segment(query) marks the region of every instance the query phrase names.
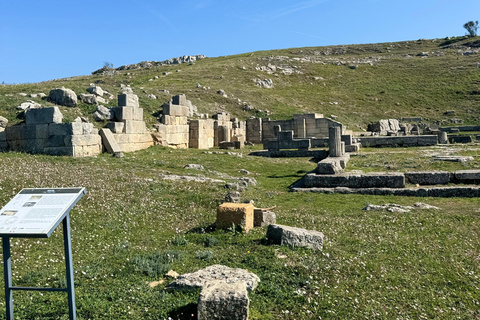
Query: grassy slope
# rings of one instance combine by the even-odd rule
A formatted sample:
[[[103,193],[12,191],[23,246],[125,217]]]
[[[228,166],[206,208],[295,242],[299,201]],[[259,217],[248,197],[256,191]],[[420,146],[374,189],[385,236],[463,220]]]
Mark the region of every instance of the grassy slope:
[[[420,115],[433,121],[445,120],[452,117],[442,115],[446,110],[456,110],[455,116],[463,119],[466,123],[480,124],[479,87],[480,80],[476,55],[464,56],[458,53],[458,49],[466,49],[462,44],[476,39],[459,38],[452,40],[424,40],[393,43],[311,48],[298,48],[258,52],[232,56],[203,59],[192,65],[181,65],[154,67],[150,69],[123,71],[114,76],[84,76],[33,84],[0,86],[0,113],[11,121],[16,121],[17,112],[14,108],[27,98],[16,95],[6,98],[7,93],[24,93],[48,92],[53,88],[63,86],[73,89],[77,94],[84,92],[91,82],[101,81],[101,87],[115,94],[119,94],[119,84],[130,84],[139,97],[142,105],[145,109],[147,123],[151,125],[156,122],[154,114],[158,112],[162,104],[168,101],[171,95],[183,93],[203,112],[211,114],[224,110],[242,119],[253,115],[264,116],[263,112],[244,112],[237,99],[250,104],[259,110],[270,110],[272,118],[290,118],[293,113],[313,112],[339,116],[338,120],[355,130],[357,124],[365,128],[368,122],[384,118],[395,118]],[[295,67],[301,74],[284,75],[277,71],[272,75],[255,68],[269,65]],[[81,114],[91,117],[94,107],[81,104],[79,109],[62,108],[68,121]],[[256,78],[273,80],[275,89],[258,88],[252,80]],[[215,93],[220,89],[225,90],[229,97],[225,98]],[[150,92],[160,99],[152,101],[146,97]],[[356,62],[366,60],[373,60],[373,65]],[[421,52],[430,52],[428,57],[416,56]],[[197,88],[197,83],[210,89]],[[161,93],[162,89],[168,90],[170,94]],[[348,68],[354,64],[358,65],[356,69]],[[114,106],[117,101],[111,101],[110,106]],[[166,76],[161,76],[165,72],[172,72]],[[282,60],[277,57],[289,57]],[[342,61],[344,65],[335,65]]]

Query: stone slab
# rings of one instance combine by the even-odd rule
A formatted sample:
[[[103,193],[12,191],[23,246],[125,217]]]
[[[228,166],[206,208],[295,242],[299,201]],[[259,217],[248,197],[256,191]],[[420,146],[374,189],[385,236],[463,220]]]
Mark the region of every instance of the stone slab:
[[[405,177],[403,173],[394,172],[388,173],[375,172],[375,173],[358,174],[346,173],[334,175],[320,175],[313,173],[305,175],[304,180],[305,187],[325,187],[329,188],[336,187],[363,188],[380,188],[384,187],[397,188],[405,188]]]
[[[248,320],[249,314],[249,300],[246,285],[244,282],[228,283],[218,280],[213,280],[204,285],[200,294],[197,309],[197,320],[211,320],[215,319],[220,320]]]
[[[427,172],[405,172],[405,177],[408,182],[412,184],[427,185],[447,184],[450,183],[451,177],[450,172],[440,171],[429,171]]]
[[[112,133],[109,129],[104,128],[100,130],[100,135],[102,139],[103,144],[106,148],[107,152],[115,154],[116,153],[122,152],[122,150],[119,145],[116,141]]]

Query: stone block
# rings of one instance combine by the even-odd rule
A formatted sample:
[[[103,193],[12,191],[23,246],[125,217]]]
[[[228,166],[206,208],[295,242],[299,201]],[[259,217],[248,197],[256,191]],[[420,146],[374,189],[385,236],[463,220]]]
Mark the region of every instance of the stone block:
[[[36,139],[36,125],[22,125],[21,128],[21,139],[24,140],[32,139]]]
[[[324,236],[322,232],[281,225],[270,224],[268,227],[266,236],[268,240],[276,244],[289,246],[296,247],[306,247],[317,250],[322,250],[324,240]]]
[[[200,294],[197,310],[197,320],[210,320],[214,319],[223,320],[248,320],[249,312],[249,300],[246,285],[244,282],[231,283],[226,283],[220,280],[214,280],[204,285]]]
[[[6,133],[5,131],[1,131],[0,134],[0,142],[5,142],[6,140]]]
[[[124,120],[125,128],[125,133],[128,134],[139,133],[143,133],[147,132],[145,122],[143,121],[128,120]]]
[[[113,110],[115,115],[115,119],[119,121],[130,120],[134,120],[134,107],[128,106],[120,106],[112,109]]]
[[[187,101],[185,94],[178,94],[180,95],[173,96],[172,99],[172,104],[177,105],[185,106],[187,104],[186,100]]]
[[[128,93],[124,94],[122,94],[118,95],[118,106],[123,107],[129,107],[138,108],[139,106],[138,96],[134,94]]]
[[[254,227],[263,227],[267,226],[271,224],[275,224],[276,222],[276,216],[274,212],[267,210],[258,208],[254,208]]]
[[[21,125],[16,125],[5,128],[6,140],[21,140],[21,135],[22,127],[25,125],[19,124]]]
[[[318,161],[317,167],[315,171],[318,174],[337,174],[342,173],[344,172],[344,168],[341,164],[340,157],[329,157],[325,159],[324,159],[319,162]]]
[[[329,175],[307,174],[304,178],[305,186],[309,188],[313,187],[326,188],[344,187],[353,188],[405,188],[405,177],[403,173],[394,172],[390,173],[373,172],[375,173],[360,174],[344,173],[333,175]]]
[[[144,112],[143,108],[134,108],[133,115],[133,120],[142,121],[144,120],[143,115],[144,117]]]
[[[457,182],[472,183],[476,183],[480,182],[480,170],[461,170],[454,172],[454,177]]]
[[[122,133],[124,132],[125,124],[124,122],[109,122],[108,124],[107,122],[106,128],[110,130],[113,133]]]
[[[108,129],[105,128],[100,130],[100,135],[102,139],[103,144],[108,152],[111,153],[115,153],[122,152],[122,150],[119,145],[115,139],[113,133]]]
[[[27,109],[25,112],[25,121],[27,125],[41,124],[58,123],[62,123],[63,116],[60,111],[58,107],[53,107],[43,108]]]
[[[98,135],[92,135],[86,134],[88,135],[78,135],[66,136],[65,139],[65,145],[68,146],[70,145],[75,146],[86,146],[97,145],[101,145],[101,137]]]
[[[354,152],[358,152],[360,150],[361,144],[362,143],[356,143],[349,145],[345,145],[345,152],[350,153]]]
[[[279,131],[277,134],[277,139],[280,141],[293,141],[293,131]]]
[[[43,148],[44,152],[44,153],[49,155],[64,156],[73,156],[74,150],[72,146],[54,147],[56,146],[48,147],[47,146]]]
[[[45,147],[51,147],[55,148],[56,147],[65,147],[65,135],[52,135],[48,137],[45,143]]]
[[[48,127],[48,136],[59,136],[72,135],[73,133],[72,126],[68,125],[70,124],[66,124],[60,123],[62,124],[57,124],[53,123],[55,124],[49,124]]]
[[[225,229],[230,228],[234,225],[237,226],[241,226],[244,233],[248,233],[249,230],[253,228],[254,212],[254,207],[252,203],[224,203],[218,207],[217,212],[216,224],[217,228]]]
[[[163,115],[178,116],[183,116],[187,117],[189,113],[187,107],[183,105],[177,105],[169,104],[165,104],[163,107]]]
[[[428,172],[405,172],[405,177],[408,182],[412,184],[427,185],[446,184],[450,183],[450,173],[443,171],[432,171]]]

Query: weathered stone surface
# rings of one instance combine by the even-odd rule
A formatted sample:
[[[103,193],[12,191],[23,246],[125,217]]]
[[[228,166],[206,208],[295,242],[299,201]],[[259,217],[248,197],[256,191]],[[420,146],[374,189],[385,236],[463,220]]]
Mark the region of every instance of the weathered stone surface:
[[[31,100],[29,100],[27,101],[22,103],[18,106],[17,107],[18,110],[24,110],[37,108],[41,108],[42,106],[42,105],[35,102]]]
[[[235,192],[229,192],[225,197],[225,202],[230,203],[240,203],[241,201],[241,196],[239,192],[237,191],[233,191]]]
[[[341,146],[341,127],[335,126],[329,128],[329,157],[341,157],[343,154]]]
[[[6,128],[8,123],[8,119],[7,119],[4,117],[0,116],[0,128]]]
[[[417,136],[403,136],[373,137],[361,137],[360,141],[363,148],[364,147],[394,147],[417,146],[425,146],[436,145],[438,141],[437,135],[429,135]]]
[[[202,171],[205,170],[204,166],[199,164],[188,164],[184,166],[185,169],[189,169],[198,170]]]
[[[192,289],[202,287],[207,283],[211,281],[218,280],[228,283],[237,283],[241,282],[245,283],[248,291],[254,291],[261,279],[255,274],[246,270],[238,268],[232,268],[222,265],[212,265],[192,273],[181,275],[167,287],[171,289],[179,288],[180,289]]]
[[[340,157],[329,157],[325,159],[324,159],[319,162],[318,161],[317,167],[315,172],[318,174],[337,174],[342,173],[344,172],[344,168],[341,164]]]
[[[54,103],[64,106],[71,107],[76,107],[77,105],[77,96],[73,90],[62,87],[63,88],[57,88],[50,91],[49,96],[49,100]]]
[[[405,177],[408,182],[413,184],[426,185],[446,184],[450,183],[450,173],[443,171],[431,171],[427,172],[406,172]]]
[[[87,87],[87,92],[88,92],[97,96],[98,96],[102,97],[104,94],[104,92],[102,88],[98,86],[92,86],[88,88]]]
[[[244,282],[232,283],[226,283],[218,280],[214,280],[204,285],[200,294],[197,310],[197,316],[198,320],[211,320],[215,319],[222,320],[247,320],[249,315],[249,300],[246,285]]]
[[[318,187],[320,188],[325,187],[329,188],[334,187],[363,188],[383,188],[387,187],[392,188],[405,188],[405,177],[403,173],[392,172],[390,173],[375,172],[373,173],[360,174],[350,173],[345,173],[334,175],[327,175],[307,174],[304,178],[304,183],[306,187]]]
[[[122,133],[124,132],[125,124],[122,122],[109,122],[108,124],[107,122],[106,128],[111,129],[109,130],[113,133]]]
[[[41,124],[58,123],[62,123],[63,116],[60,111],[58,107],[54,107],[42,108],[33,109],[29,109],[25,111],[25,120],[27,124]]]
[[[123,107],[130,107],[137,108],[139,107],[138,96],[134,94],[128,93],[124,94],[118,95],[118,106]]]
[[[102,98],[93,94],[87,94],[83,93],[78,96],[78,97],[81,101],[88,104],[95,105],[99,103],[105,103],[105,100]]]
[[[113,110],[109,108],[102,105],[98,105],[96,110],[94,114],[94,117],[96,121],[110,120],[113,119],[114,114]]]
[[[268,227],[266,237],[275,244],[292,246],[293,247],[306,247],[318,250],[322,250],[323,246],[324,236],[322,232],[293,227],[281,225],[270,224]]]
[[[216,225],[217,228],[224,229],[231,228],[233,225],[241,227],[244,233],[248,233],[254,226],[253,222],[254,218],[254,208],[253,204],[249,203],[224,203],[219,206],[217,210]]]
[[[436,156],[435,155],[434,160],[440,161],[459,162],[463,163],[465,162],[472,161],[475,159],[471,156]]]
[[[459,170],[455,172],[454,173],[454,177],[457,182],[470,183],[475,183],[480,182],[480,170]]]
[[[276,216],[274,212],[267,210],[258,208],[254,208],[254,227],[263,227],[267,226],[271,224],[276,224]]]

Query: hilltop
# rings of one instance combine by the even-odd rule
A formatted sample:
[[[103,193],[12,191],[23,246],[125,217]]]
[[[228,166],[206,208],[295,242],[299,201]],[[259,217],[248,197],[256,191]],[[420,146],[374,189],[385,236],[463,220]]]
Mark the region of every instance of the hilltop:
[[[293,113],[321,113],[327,116],[335,115],[336,119],[354,130],[365,129],[368,123],[379,119],[417,116],[422,117],[433,123],[444,123],[453,117],[462,119],[466,124],[480,124],[480,76],[477,56],[480,44],[480,38],[471,38],[465,37],[372,44],[298,48],[255,52],[214,58],[203,58],[181,61],[170,59],[163,63],[148,62],[125,66],[116,69],[105,67],[89,75],[29,84],[0,86],[0,114],[14,123],[19,121],[16,106],[30,99],[45,105],[50,104],[40,98],[28,98],[17,94],[22,92],[28,94],[40,92],[48,93],[51,89],[63,86],[72,89],[78,94],[85,93],[90,83],[95,83],[115,95],[120,92],[120,85],[130,85],[139,98],[144,109],[147,125],[154,125],[160,107],[174,95],[183,93],[197,106],[200,113],[212,114],[219,111],[225,111],[242,120],[252,116],[280,119],[290,118]],[[77,109],[62,109],[67,122],[80,115],[93,119],[94,106],[81,103]],[[111,100],[107,106],[116,106],[116,100]],[[444,115],[446,111],[456,111],[452,114]],[[157,99],[151,99],[147,95],[155,95]]]

